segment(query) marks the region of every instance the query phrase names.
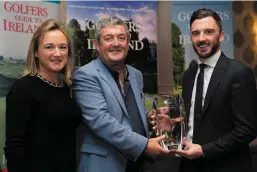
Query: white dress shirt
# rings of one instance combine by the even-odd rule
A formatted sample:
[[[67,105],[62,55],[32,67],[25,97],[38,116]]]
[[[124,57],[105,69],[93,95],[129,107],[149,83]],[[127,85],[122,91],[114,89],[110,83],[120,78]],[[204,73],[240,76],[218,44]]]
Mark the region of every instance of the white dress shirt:
[[[218,52],[206,60],[204,63],[205,64],[207,65],[204,70],[204,80],[203,91],[202,108],[204,105],[204,103],[207,90],[212,74],[214,69],[221,54],[221,53],[220,49]],[[188,141],[192,143],[193,137],[194,119],[194,109],[195,103],[196,89],[197,79],[198,75],[200,72],[199,64],[203,63],[200,60],[198,60],[198,69],[195,78],[192,94],[191,100],[191,104],[189,117],[188,124],[188,132],[186,137]]]

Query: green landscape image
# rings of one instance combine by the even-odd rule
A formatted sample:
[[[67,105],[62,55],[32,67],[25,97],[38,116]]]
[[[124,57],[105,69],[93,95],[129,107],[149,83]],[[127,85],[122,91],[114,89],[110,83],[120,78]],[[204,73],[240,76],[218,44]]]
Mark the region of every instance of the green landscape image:
[[[3,147],[4,149],[5,133],[5,98],[0,98],[0,149],[1,147],[0,151],[0,155],[1,165],[3,168],[4,164],[3,166],[4,160],[4,152]]]
[[[20,60],[6,59],[0,58],[0,164],[2,168],[5,167],[4,150],[3,150],[5,142],[5,102],[6,96],[11,86],[16,79],[22,76],[23,71],[24,67],[24,60]]]

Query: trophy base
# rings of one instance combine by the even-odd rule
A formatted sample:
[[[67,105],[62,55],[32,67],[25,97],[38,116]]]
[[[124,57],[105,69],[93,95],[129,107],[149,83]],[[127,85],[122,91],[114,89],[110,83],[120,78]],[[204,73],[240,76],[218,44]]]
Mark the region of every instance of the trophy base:
[[[181,150],[182,148],[181,144],[177,144],[171,143],[173,144],[167,144],[166,142],[166,144],[163,142],[161,142],[160,145],[167,150]]]
[[[166,145],[169,151],[170,150],[175,150],[173,149],[178,150],[179,148],[179,144],[173,144],[171,145]]]

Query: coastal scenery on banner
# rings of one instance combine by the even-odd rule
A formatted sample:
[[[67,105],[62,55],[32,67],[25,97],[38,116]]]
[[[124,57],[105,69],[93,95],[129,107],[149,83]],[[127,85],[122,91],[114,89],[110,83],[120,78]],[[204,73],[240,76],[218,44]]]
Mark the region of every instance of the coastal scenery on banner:
[[[131,36],[128,55],[126,59],[126,63],[131,65],[141,71],[144,76],[144,92],[151,93],[157,93],[157,24],[156,20],[157,14],[156,12],[157,8],[157,1],[107,1],[103,2],[83,1],[66,1],[66,21],[72,41],[77,67],[80,67],[88,63],[98,57],[97,51],[93,43],[94,35],[94,31],[98,21],[103,18],[110,16],[115,16],[126,22]]]
[[[51,18],[60,19],[59,14],[59,2],[57,1],[52,2],[34,1],[0,1],[0,45],[1,43],[0,50],[0,163],[1,167],[5,167],[5,160],[3,148],[4,148],[5,136],[5,98],[12,84],[17,78],[21,77],[23,72],[24,66],[29,44],[33,34],[41,23],[47,19]]]
[[[174,69],[173,74],[177,89],[180,88],[183,72],[185,70],[191,65],[189,64],[197,63],[198,57],[193,49],[191,44],[190,33],[190,19],[193,11],[202,8],[208,8],[213,10],[217,12],[220,16],[222,20],[223,31],[225,32],[225,38],[223,43],[221,43],[221,50],[230,58],[234,58],[233,54],[234,50],[233,45],[233,40],[232,9],[232,2],[216,2],[207,1],[209,2],[197,1],[184,2],[182,1],[171,1],[171,14],[172,36],[172,53],[174,65]]]

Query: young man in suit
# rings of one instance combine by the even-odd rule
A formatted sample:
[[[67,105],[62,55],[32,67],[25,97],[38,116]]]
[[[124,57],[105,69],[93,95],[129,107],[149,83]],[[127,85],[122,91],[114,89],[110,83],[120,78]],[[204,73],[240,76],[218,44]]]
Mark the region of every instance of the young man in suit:
[[[220,16],[214,11],[207,9],[199,9],[193,13],[190,22],[191,39],[194,50],[199,57],[198,64],[186,71],[183,77],[183,91],[182,95],[187,109],[189,127],[189,131],[185,140],[186,150],[174,150],[173,152],[182,156],[180,168],[180,172],[252,172],[252,162],[249,149],[249,144],[256,136],[254,127],[255,85],[254,75],[250,68],[240,62],[227,58],[225,54],[220,50],[220,44],[224,38],[224,33],[222,29]]]
[[[164,135],[157,138],[148,139],[149,135],[148,127],[142,91],[143,87],[143,78],[142,73],[129,65],[125,65],[124,61],[128,53],[130,38],[129,30],[123,21],[115,17],[111,17],[100,20],[96,26],[96,38],[94,43],[99,54],[99,57],[76,71],[74,75],[73,86],[75,97],[81,109],[84,120],[83,130],[84,134],[83,142],[80,150],[81,152],[78,172],[139,172],[143,171],[143,165],[146,157],[153,157],[170,152],[160,146],[158,142],[164,139]]]

